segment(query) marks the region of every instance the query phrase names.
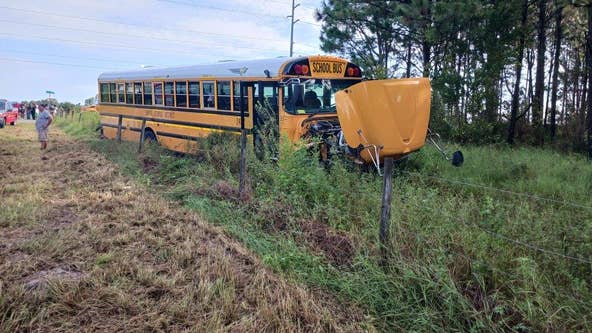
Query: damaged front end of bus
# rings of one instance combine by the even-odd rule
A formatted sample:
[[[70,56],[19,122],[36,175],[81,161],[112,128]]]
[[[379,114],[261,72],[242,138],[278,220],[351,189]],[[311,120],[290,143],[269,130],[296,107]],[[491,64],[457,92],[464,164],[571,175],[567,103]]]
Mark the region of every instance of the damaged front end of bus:
[[[320,156],[321,160],[329,159],[332,154],[343,154],[359,164],[372,164],[380,171],[380,165],[384,157],[393,157],[397,159],[419,149],[425,144],[429,121],[431,93],[430,84],[428,78],[412,78],[413,79],[377,80],[360,82],[335,93],[335,98],[337,118],[314,119],[306,119],[302,124],[306,129],[308,136],[316,138],[320,145]]]

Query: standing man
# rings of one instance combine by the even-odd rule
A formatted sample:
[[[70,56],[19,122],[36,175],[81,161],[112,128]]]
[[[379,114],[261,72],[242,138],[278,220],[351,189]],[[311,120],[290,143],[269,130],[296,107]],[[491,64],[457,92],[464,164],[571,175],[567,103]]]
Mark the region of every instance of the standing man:
[[[39,140],[41,144],[41,149],[43,150],[47,148],[48,140],[48,126],[52,123],[53,119],[52,115],[48,111],[45,104],[39,106],[40,113],[37,118],[35,123],[36,129],[38,133]]]

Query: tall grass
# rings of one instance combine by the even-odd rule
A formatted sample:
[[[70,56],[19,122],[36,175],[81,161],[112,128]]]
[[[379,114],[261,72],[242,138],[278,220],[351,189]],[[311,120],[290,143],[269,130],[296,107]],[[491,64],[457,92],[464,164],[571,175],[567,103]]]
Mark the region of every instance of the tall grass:
[[[381,178],[374,173],[362,172],[346,162],[335,161],[330,169],[318,164],[314,153],[297,145],[282,144],[278,161],[259,161],[249,151],[248,172],[251,194],[248,202],[238,200],[238,140],[232,136],[221,135],[208,138],[200,144],[207,148],[196,156],[176,156],[153,147],[141,156],[134,155],[133,148],[110,141],[92,141],[94,147],[141,179],[150,191],[158,192],[193,209],[210,222],[221,226],[259,255],[269,267],[294,279],[328,291],[345,303],[362,306],[374,325],[381,331],[591,331],[592,296],[590,289],[592,266],[592,204],[589,195],[592,184],[592,167],[584,158],[531,148],[463,147],[466,161],[462,168],[454,168],[429,146],[398,164],[393,189],[390,253],[386,265],[379,265],[378,224],[380,216]],[[67,131],[75,133],[81,132],[74,126]]]

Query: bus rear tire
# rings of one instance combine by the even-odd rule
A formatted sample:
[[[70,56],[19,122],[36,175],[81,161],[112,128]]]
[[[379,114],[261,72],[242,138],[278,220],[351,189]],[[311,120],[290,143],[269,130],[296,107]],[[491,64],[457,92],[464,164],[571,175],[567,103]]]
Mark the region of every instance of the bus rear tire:
[[[155,134],[152,130],[147,129],[144,134],[144,143],[147,144],[157,144],[158,142],[157,138]]]

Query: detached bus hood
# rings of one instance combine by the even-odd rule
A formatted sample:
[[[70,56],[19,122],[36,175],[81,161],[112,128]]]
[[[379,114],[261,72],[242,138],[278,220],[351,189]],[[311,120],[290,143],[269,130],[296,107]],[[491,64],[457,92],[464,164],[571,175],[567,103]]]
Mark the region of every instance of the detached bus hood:
[[[374,146],[378,149],[380,158],[388,156],[398,156],[410,153],[422,147],[425,143],[430,113],[431,92],[429,78],[414,78],[412,79],[403,79],[364,81],[336,93],[336,108],[340,124],[347,143],[351,148]],[[371,160],[369,153],[370,149],[364,149],[361,153],[361,157],[367,161]]]

